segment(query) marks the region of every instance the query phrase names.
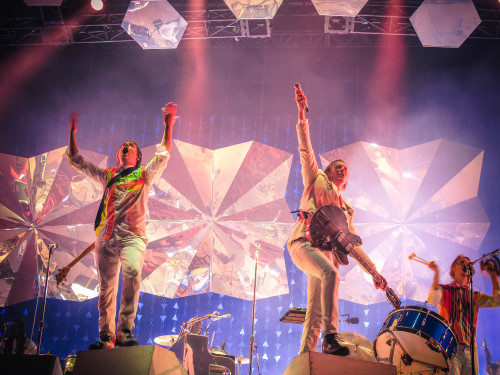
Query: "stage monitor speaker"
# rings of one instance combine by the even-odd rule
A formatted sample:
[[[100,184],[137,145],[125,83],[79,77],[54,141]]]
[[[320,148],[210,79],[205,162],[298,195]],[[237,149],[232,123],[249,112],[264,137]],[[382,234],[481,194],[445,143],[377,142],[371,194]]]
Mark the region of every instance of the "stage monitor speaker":
[[[162,347],[155,345],[145,345],[143,346],[121,347],[111,349],[107,349],[80,351],[77,354],[74,368],[73,375],[109,375],[113,374],[126,375],[188,375],[176,357],[174,353]]]
[[[62,375],[61,365],[59,359],[56,355],[38,355],[16,354],[0,354],[0,373],[3,375]]]
[[[313,352],[308,352],[295,357],[285,371],[283,375],[368,375],[396,375],[397,371],[395,366],[375,362],[367,361],[346,357],[341,357],[332,355]]]

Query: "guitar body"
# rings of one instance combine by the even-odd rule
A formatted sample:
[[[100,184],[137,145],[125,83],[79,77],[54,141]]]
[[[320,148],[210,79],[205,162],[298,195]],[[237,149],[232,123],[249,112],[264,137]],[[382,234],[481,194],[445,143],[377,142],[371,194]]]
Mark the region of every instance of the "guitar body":
[[[338,242],[338,237],[341,232],[346,236],[352,246],[361,245],[362,241],[360,237],[350,232],[348,225],[347,218],[343,210],[337,206],[331,205],[324,205],[318,209],[315,213],[308,218],[306,225],[306,233],[309,241],[316,247],[325,250],[334,252],[340,264],[345,265],[349,264],[348,256],[350,249],[345,249],[347,248]]]
[[[363,244],[361,238],[355,234],[351,233],[349,229],[346,215],[342,209],[333,205],[324,205],[308,218],[306,224],[306,232],[308,239],[315,247],[334,252],[340,264],[345,265],[349,264],[348,255],[356,259],[370,274],[380,286],[381,281],[381,277],[373,266],[367,263],[363,257],[356,251],[355,246]],[[387,300],[397,309],[401,306],[401,302],[399,298],[391,288],[387,287],[385,291]]]

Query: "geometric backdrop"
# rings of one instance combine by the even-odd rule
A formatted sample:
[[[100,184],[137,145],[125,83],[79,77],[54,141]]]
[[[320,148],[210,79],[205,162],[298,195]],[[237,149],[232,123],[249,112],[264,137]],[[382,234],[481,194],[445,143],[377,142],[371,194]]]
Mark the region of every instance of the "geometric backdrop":
[[[257,280],[257,297],[262,298],[289,293],[282,248],[294,222],[284,198],[292,158],[291,154],[257,142],[248,142],[214,151],[175,140],[170,162],[150,194],[146,226],[149,241],[142,276],[142,290],[152,294],[173,298],[209,292],[214,292],[248,300],[252,299],[256,249],[260,251]],[[48,255],[47,243],[58,243],[51,262],[51,273],[67,264],[95,239],[92,225],[103,187],[72,169],[64,156],[65,147],[31,158],[23,158],[7,155],[0,155],[3,193],[0,199],[0,237],[2,252],[0,256],[0,306],[26,301],[40,295],[39,284],[45,280]],[[57,288],[54,277],[49,278],[48,298],[82,301],[97,296],[98,290],[93,255],[89,254],[71,269],[65,283]],[[83,156],[101,166],[106,166],[106,156],[82,150]],[[156,145],[143,149],[144,160],[150,160],[154,155]]]
[[[477,148],[446,140],[438,140],[399,150],[365,142],[359,142],[321,154],[321,160],[325,167],[330,160],[344,159],[350,169],[348,187],[344,195],[346,200],[354,207],[356,231],[364,241],[364,247],[380,272],[387,278],[389,284],[400,297],[423,302],[427,299],[432,273],[427,266],[407,259],[411,253],[440,265],[450,265],[458,253],[467,254],[471,257],[479,257],[477,252],[491,224],[477,196],[484,151]],[[370,276],[351,264],[340,268],[341,280],[344,284],[340,289],[340,298],[358,303],[369,304],[384,301],[384,294],[375,292]],[[447,269],[441,269],[441,275],[448,281]]]

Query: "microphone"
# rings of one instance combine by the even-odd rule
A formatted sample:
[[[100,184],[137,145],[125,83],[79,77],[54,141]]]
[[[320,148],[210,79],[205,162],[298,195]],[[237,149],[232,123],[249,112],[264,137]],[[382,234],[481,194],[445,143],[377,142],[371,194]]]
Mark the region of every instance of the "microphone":
[[[351,318],[347,318],[346,320],[343,321],[346,322],[348,324],[359,324],[359,318],[355,317]]]
[[[306,112],[309,112],[309,109],[307,101],[303,101],[305,102],[302,102],[302,106],[304,110],[305,109]],[[297,83],[293,86],[297,89],[301,91],[302,91],[299,83]]]
[[[46,246],[50,249],[56,249],[58,248],[58,244],[57,243],[53,243]]]
[[[348,324],[358,324],[359,322],[359,318],[355,317],[351,318],[350,319],[349,314],[345,314],[340,316],[347,316],[347,318],[343,320],[340,321],[342,322],[346,322]]]
[[[231,318],[231,314],[228,314],[224,315],[213,315],[212,318],[213,320],[217,320],[225,318]]]

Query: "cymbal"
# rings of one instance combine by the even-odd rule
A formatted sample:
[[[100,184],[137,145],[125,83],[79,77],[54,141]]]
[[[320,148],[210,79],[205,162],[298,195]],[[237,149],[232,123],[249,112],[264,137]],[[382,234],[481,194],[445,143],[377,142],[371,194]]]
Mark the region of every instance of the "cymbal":
[[[349,357],[363,360],[377,362],[373,351],[373,344],[370,340],[363,336],[359,334],[352,332],[339,332],[339,342],[340,344],[348,347],[350,352]]]
[[[250,361],[249,358],[239,357],[235,357],[235,362],[238,364],[243,364],[241,365],[249,364]]]
[[[159,336],[154,339],[154,343],[161,346],[169,347],[173,345],[177,340],[179,336],[177,335],[162,335],[164,336]]]

